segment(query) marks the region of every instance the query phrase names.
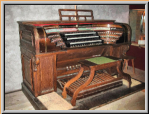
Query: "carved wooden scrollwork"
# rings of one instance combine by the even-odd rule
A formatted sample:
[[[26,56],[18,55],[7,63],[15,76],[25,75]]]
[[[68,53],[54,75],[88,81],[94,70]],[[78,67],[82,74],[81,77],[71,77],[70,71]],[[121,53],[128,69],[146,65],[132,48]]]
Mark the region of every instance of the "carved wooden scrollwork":
[[[37,70],[37,66],[38,66],[40,62],[39,58],[33,57],[32,56],[33,66],[33,71],[36,72]]]

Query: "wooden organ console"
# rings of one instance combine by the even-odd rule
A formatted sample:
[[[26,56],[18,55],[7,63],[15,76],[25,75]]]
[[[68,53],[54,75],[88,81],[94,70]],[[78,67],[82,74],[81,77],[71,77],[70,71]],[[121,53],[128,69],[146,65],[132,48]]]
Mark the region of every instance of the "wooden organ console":
[[[26,87],[35,97],[49,93],[53,91],[57,91],[58,86],[63,90],[63,97],[65,98],[67,94],[73,97],[72,105],[75,105],[75,100],[82,97],[87,96],[100,91],[105,90],[122,85],[122,78],[126,79],[131,86],[131,77],[121,71],[121,58],[127,51],[131,43],[131,27],[127,24],[121,23],[117,23],[113,20],[94,20],[93,14],[92,10],[83,10],[63,9],[59,9],[59,13],[60,19],[59,21],[18,21],[19,27],[21,56],[23,81],[22,85]],[[115,58],[111,60],[116,60],[119,62],[106,63],[102,65],[96,65],[96,69],[92,63],[85,64],[87,63],[81,61],[91,58],[97,58],[100,57],[109,57]],[[62,15],[62,11],[67,11],[76,12],[76,15]],[[91,15],[79,15],[79,12],[89,12]],[[87,84],[86,81],[90,79],[90,75],[92,75],[92,79]],[[117,74],[118,78],[116,79],[111,76]],[[84,82],[88,88],[84,89],[83,84],[84,86]],[[63,20],[63,17],[67,17],[69,20]],[[82,16],[85,20],[79,20]],[[78,91],[79,87],[83,88]],[[76,20],[72,20],[75,16]],[[87,19],[90,18],[90,20]]]

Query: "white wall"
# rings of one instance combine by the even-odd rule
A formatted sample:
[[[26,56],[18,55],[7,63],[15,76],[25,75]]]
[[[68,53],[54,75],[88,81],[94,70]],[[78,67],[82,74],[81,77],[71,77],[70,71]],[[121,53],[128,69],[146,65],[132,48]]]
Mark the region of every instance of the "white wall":
[[[74,5],[5,5],[5,92],[8,92],[13,91],[19,89],[21,89],[22,76],[21,65],[20,51],[19,42],[19,37],[18,26],[17,21],[32,20],[59,20],[59,19],[58,9],[74,9]],[[118,22],[128,23],[129,17],[129,5],[77,5],[77,8],[80,9],[89,9],[93,10],[94,18],[94,19],[98,19],[115,20]]]

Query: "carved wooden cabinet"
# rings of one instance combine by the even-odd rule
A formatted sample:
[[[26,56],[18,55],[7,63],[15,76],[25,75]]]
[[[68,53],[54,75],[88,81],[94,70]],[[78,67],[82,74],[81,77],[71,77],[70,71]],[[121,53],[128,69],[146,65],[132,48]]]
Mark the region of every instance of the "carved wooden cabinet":
[[[131,27],[127,24],[121,23],[117,23],[113,20],[93,20],[93,14],[91,13],[92,20],[87,20],[85,15],[85,21],[80,20],[74,20],[76,21],[71,20],[65,21],[61,20],[62,15],[60,14],[60,21],[18,21],[19,26],[20,44],[22,67],[23,82],[22,85],[26,87],[35,97],[54,91],[57,91],[57,79],[65,79],[75,76],[74,74],[79,72],[80,67],[79,66],[78,61],[91,57],[100,56],[111,56],[120,58],[128,50],[131,43]],[[115,67],[107,68],[107,71],[111,74],[117,74]],[[71,10],[72,11],[85,11],[83,10]],[[105,39],[106,37],[106,42],[102,41]],[[77,14],[77,19],[79,19],[79,17]],[[116,40],[113,41],[114,37]]]

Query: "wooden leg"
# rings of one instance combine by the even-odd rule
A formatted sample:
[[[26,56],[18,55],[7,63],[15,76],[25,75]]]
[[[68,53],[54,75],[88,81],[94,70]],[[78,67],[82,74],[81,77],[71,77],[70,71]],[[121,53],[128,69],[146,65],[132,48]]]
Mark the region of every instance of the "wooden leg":
[[[124,72],[120,70],[121,63],[120,60],[117,64],[117,71],[120,75],[120,77],[121,75],[123,79],[127,80],[129,84],[129,89],[131,86],[131,82],[132,84],[131,80],[131,76],[129,74],[125,73]]]
[[[126,60],[124,58],[123,65],[123,70],[124,70],[126,62]]]
[[[67,95],[66,88],[68,87],[74,82],[82,76],[84,69],[85,68],[81,67],[79,73],[73,78],[66,83],[63,89],[62,95],[64,99],[65,97],[66,99]]]
[[[125,60],[126,62],[125,70],[127,73],[128,65],[128,61],[130,60]]]
[[[95,70],[95,68],[94,67],[90,67],[91,69],[89,77],[87,81],[79,87],[77,88],[73,95],[71,102],[71,103],[74,107],[76,104],[76,99],[78,95],[78,93],[82,90],[89,84],[90,84],[90,83],[92,80],[94,76]]]
[[[133,72],[135,75],[135,70],[134,63],[134,59],[132,59],[132,62]]]

